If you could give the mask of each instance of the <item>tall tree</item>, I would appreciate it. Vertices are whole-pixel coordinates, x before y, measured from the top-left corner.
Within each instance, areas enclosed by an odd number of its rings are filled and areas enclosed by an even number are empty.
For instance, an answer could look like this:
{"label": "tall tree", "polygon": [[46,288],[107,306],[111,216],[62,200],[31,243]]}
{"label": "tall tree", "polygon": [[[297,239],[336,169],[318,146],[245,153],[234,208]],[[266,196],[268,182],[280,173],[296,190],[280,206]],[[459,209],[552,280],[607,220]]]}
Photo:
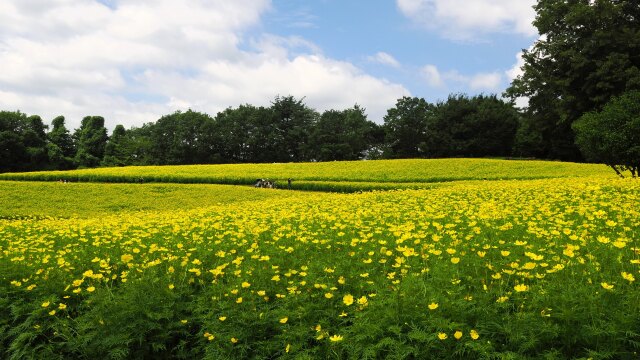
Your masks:
{"label": "tall tree", "polygon": [[[586,112],[600,110],[612,97],[634,89],[640,89],[640,3],[636,0],[539,0],[535,8],[537,16],[534,22],[541,37],[530,50],[524,50],[523,74],[515,79],[506,94],[512,98],[529,97],[526,127],[538,133],[528,139],[541,138],[546,156],[568,159],[575,159],[579,157],[570,125]],[[520,138],[527,138],[523,133]]]}
{"label": "tall tree", "polygon": [[75,158],[77,165],[81,167],[98,167],[104,156],[105,147],[108,139],[107,130],[104,125],[105,121],[103,117],[99,116],[85,116],[82,121],[80,128],[75,131],[74,135],[77,140],[77,152]]}
{"label": "tall tree", "polygon": [[101,164],[104,166],[121,166],[130,165],[128,147],[126,134],[126,130],[123,125],[118,124],[114,129],[105,146],[104,157]]}
{"label": "tall tree", "polygon": [[429,117],[426,128],[427,135],[424,148],[424,155],[428,157],[472,157],[505,156],[511,155],[513,141],[517,127],[519,115],[512,103],[503,101],[494,95],[480,95],[469,97],[463,94],[450,95],[447,101],[438,103],[433,111],[433,116]]}
{"label": "tall tree", "polygon": [[47,135],[48,144],[47,145],[47,150],[51,168],[61,170],[65,170],[73,168],[73,159],[75,155],[75,145],[72,137],[65,125],[65,120],[64,116],[58,116],[52,120],[52,129]]}
{"label": "tall tree", "polygon": [[425,153],[425,145],[427,138],[426,130],[427,126],[428,118],[433,115],[434,105],[427,103],[424,98],[410,97],[404,97],[397,100],[396,105],[392,108],[388,109],[387,113],[384,117],[385,141],[388,144],[390,153],[388,156],[394,158],[409,158],[422,157]]}
{"label": "tall tree", "polygon": [[363,108],[356,105],[352,108],[340,111],[334,110],[327,110],[321,116],[311,132],[309,142],[312,159],[322,161],[345,160],[356,160],[364,158],[369,150],[376,146],[375,131],[378,129],[376,124],[368,120]]}
{"label": "tall tree", "polygon": [[276,161],[289,162],[293,162],[306,160],[306,146],[311,129],[318,117],[318,113],[304,104],[304,99],[296,99],[292,96],[287,96],[283,97],[277,96],[272,103],[271,109],[273,117],[271,121],[275,131],[271,135],[273,139],[279,146],[279,151]]}

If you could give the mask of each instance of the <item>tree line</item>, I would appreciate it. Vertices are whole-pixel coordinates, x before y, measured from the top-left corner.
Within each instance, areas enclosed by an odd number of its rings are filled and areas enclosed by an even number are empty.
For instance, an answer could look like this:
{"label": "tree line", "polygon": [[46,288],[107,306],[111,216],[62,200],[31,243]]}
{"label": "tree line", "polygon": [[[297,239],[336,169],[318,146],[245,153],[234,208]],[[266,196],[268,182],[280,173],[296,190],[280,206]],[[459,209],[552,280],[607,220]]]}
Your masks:
{"label": "tree line", "polygon": [[367,119],[365,109],[357,105],[343,110],[329,110],[319,113],[305,104],[304,100],[289,96],[277,96],[269,107],[259,107],[247,104],[225,110],[213,116],[191,110],[164,115],[155,122],[128,129],[118,124],[109,136],[102,116],[88,116],[82,119],[80,127],[71,132],[66,128],[64,116],[55,117],[48,127],[39,115],[28,116],[20,111],[0,111],[0,171],[60,170],[104,166],[287,162],[350,160],[391,158],[508,156],[512,154],[512,146],[518,125],[519,114],[511,102],[503,100],[494,95],[452,95],[445,101],[433,104],[416,97],[402,97],[387,113],[381,126]]}

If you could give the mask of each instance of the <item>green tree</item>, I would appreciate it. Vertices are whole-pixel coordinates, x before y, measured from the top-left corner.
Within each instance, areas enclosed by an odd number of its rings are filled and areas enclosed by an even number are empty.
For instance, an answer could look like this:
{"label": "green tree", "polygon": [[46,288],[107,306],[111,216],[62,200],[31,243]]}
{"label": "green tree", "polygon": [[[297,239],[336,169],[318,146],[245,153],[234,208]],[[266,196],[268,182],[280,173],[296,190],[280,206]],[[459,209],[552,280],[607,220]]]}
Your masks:
{"label": "green tree", "polygon": [[459,95],[450,95],[447,101],[438,103],[433,111],[433,115],[428,118],[426,128],[426,139],[423,148],[424,155],[430,157],[472,157],[505,156],[511,155],[512,147],[517,127],[519,116],[512,103],[498,99],[496,95],[479,95],[471,97],[461,94]]}
{"label": "green tree", "polygon": [[623,177],[623,173],[628,169],[633,177],[640,176],[640,91],[632,91],[612,99],[601,111],[588,112],[572,125],[576,132],[576,142],[587,160],[604,163],[612,167],[617,174]]}
{"label": "green tree", "polygon": [[19,111],[12,112],[8,111],[0,111],[0,171],[15,171],[38,170],[48,167],[48,161],[45,131],[46,127],[43,123],[40,117],[36,115],[27,117],[26,114]]}
{"label": "green tree", "polygon": [[283,97],[277,96],[272,103],[271,109],[272,115],[271,124],[262,124],[262,126],[267,126],[274,131],[270,132],[268,141],[276,145],[278,149],[274,159],[271,161],[286,162],[294,162],[307,160],[307,144],[310,132],[318,117],[318,113],[304,104],[304,99],[296,99],[292,96],[287,96]]}
{"label": "green tree", "polygon": [[105,146],[104,157],[101,164],[104,166],[121,166],[130,165],[129,156],[127,136],[125,127],[119,124],[114,129]]}
{"label": "green tree", "polygon": [[[542,143],[533,147],[543,149],[544,156],[575,160],[579,157],[570,125],[588,111],[599,111],[612,97],[634,89],[640,89],[640,3],[636,0],[539,0],[535,7],[537,14],[534,23],[541,37],[530,50],[524,50],[523,74],[515,79],[506,93],[510,98],[529,97],[529,103],[526,113],[526,122],[520,132],[519,139],[527,140],[520,145],[520,151],[526,150],[526,142],[540,138]],[[535,132],[531,137],[521,133],[528,129]]]}
{"label": "green tree", "polygon": [[433,115],[434,105],[427,103],[425,99],[414,97],[404,97],[397,100],[396,105],[392,108],[388,109],[387,113],[384,117],[385,141],[387,144],[390,152],[387,156],[393,158],[411,158],[422,157],[425,153],[425,144],[427,140],[427,131],[426,133],[428,118]]}
{"label": "green tree", "polygon": [[152,128],[151,135],[151,140],[152,144],[151,154],[157,164],[189,164],[208,163],[210,155],[208,147],[204,145],[203,128],[207,123],[215,121],[207,114],[198,112],[191,110],[184,112],[178,111],[172,114],[161,117]]}
{"label": "green tree", "polygon": [[323,113],[315,125],[310,135],[309,142],[311,152],[310,155],[312,159],[322,161],[345,160],[358,160],[366,157],[371,149],[378,145],[375,136],[375,132],[379,126],[368,120],[363,108],[356,105],[352,108],[340,111],[334,110],[328,110]]}
{"label": "green tree", "polygon": [[65,120],[64,116],[58,116],[52,120],[52,129],[47,135],[47,151],[51,168],[61,170],[65,170],[73,168],[73,159],[75,155],[75,145],[72,137],[65,125]]}
{"label": "green tree", "polygon": [[103,158],[106,145],[108,139],[107,130],[104,125],[105,121],[103,117],[99,116],[87,116],[82,119],[81,126],[74,134],[77,141],[77,152],[75,158],[76,164],[81,167],[95,167],[99,166]]}

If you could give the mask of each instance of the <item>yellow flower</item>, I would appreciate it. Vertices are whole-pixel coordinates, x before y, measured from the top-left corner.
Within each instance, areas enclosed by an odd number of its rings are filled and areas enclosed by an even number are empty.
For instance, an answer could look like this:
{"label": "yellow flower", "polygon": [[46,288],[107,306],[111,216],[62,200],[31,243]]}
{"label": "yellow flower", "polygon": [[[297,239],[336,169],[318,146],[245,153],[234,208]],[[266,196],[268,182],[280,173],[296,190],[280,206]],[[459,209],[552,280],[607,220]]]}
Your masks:
{"label": "yellow flower", "polygon": [[438,303],[436,303],[432,302],[432,303],[428,305],[428,307],[430,310],[434,310],[438,308],[439,307]]}
{"label": "yellow flower", "polygon": [[285,352],[288,353],[289,353],[290,349],[290,346],[292,345],[288,344],[287,345],[285,349]]}
{"label": "yellow flower", "polygon": [[93,286],[91,286],[86,289],[88,292],[93,292],[95,291],[95,287]]}
{"label": "yellow flower", "polygon": [[184,319],[179,321],[183,324],[189,323],[188,322],[188,320]]}
{"label": "yellow flower", "polygon": [[612,290],[614,287],[614,285],[609,284],[605,282],[602,282],[601,285],[604,289],[608,290]]}
{"label": "yellow flower", "polygon": [[278,321],[282,324],[283,324],[287,323],[288,319],[288,317],[283,317],[285,318],[282,318]]}
{"label": "yellow flower", "polygon": [[251,286],[251,284],[247,282],[244,282],[241,284],[242,288],[247,288]]}
{"label": "yellow flower", "polygon": [[624,272],[621,273],[621,274],[624,279],[630,282],[631,282],[635,281],[633,274]]}
{"label": "yellow flower", "polygon": [[479,333],[475,330],[471,330],[470,332],[470,336],[473,340],[477,340],[479,337]]}
{"label": "yellow flower", "polygon": [[215,336],[214,335],[209,333],[210,332],[205,332],[204,335],[204,337],[208,339],[208,341],[210,341],[214,340]]}
{"label": "yellow flower", "polygon": [[446,333],[443,333],[441,332],[437,335],[440,340],[444,340],[448,338],[446,337],[448,337]]}
{"label": "yellow flower", "polygon": [[223,321],[222,322],[226,320],[228,318],[225,316],[221,316],[220,318],[219,316],[219,321]]}
{"label": "yellow flower", "polygon": [[243,302],[243,298],[242,297],[238,297],[236,301],[236,303],[240,304],[241,303]]}
{"label": "yellow flower", "polygon": [[510,251],[501,251],[501,255],[505,257],[510,255]]}
{"label": "yellow flower", "polygon": [[264,296],[266,293],[266,291],[262,290],[258,291],[257,290],[257,294],[260,296]]}
{"label": "yellow flower", "polygon": [[358,299],[357,303],[360,305],[367,305],[368,301],[368,300],[366,296],[363,296],[359,299]]}
{"label": "yellow flower", "polygon": [[529,290],[529,286],[528,286],[524,284],[520,284],[513,287],[516,292],[523,292]]}
{"label": "yellow flower", "polygon": [[324,296],[325,298],[330,299],[334,296],[332,293],[325,293]]}
{"label": "yellow flower", "polygon": [[174,284],[169,284],[168,287],[171,291],[172,290],[175,288]]}
{"label": "yellow flower", "polygon": [[338,342],[343,340],[343,336],[337,335],[338,334],[334,335],[329,338],[331,342]]}
{"label": "yellow flower", "polygon": [[44,302],[40,305],[44,308],[45,308],[49,306],[50,304],[50,302],[48,301]]}
{"label": "yellow flower", "polygon": [[348,294],[344,296],[343,299],[344,304],[346,304],[348,306],[352,305],[354,301],[354,299],[352,295]]}
{"label": "yellow flower", "polygon": [[62,303],[60,303],[58,308],[61,310],[63,310],[67,308],[67,305]]}
{"label": "yellow flower", "polygon": [[52,316],[56,314],[56,310],[52,310],[49,312],[49,316],[50,315]]}
{"label": "yellow flower", "polygon": [[133,260],[133,256],[129,254],[125,254],[121,256],[121,260],[123,263],[127,263]]}
{"label": "yellow flower", "polygon": [[460,258],[456,257],[454,257],[450,259],[451,263],[456,264],[458,264],[460,262]]}
{"label": "yellow flower", "polygon": [[463,333],[459,330],[454,333],[454,338],[457,340],[461,339],[463,335]]}
{"label": "yellow flower", "polygon": [[233,337],[229,340],[234,344],[238,342],[238,341],[239,340],[234,337]]}

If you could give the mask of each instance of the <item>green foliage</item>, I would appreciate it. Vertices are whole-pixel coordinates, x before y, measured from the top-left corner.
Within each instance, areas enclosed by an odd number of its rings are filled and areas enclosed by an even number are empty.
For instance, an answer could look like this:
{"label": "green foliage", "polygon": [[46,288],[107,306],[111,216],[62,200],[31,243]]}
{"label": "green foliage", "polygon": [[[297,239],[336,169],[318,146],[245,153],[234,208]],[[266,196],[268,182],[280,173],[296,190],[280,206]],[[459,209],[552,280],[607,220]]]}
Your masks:
{"label": "green foliage", "polygon": [[597,162],[605,163],[614,169],[618,175],[623,176],[623,172],[628,170],[633,177],[640,176],[640,91],[633,91],[614,98],[599,112],[591,112],[584,115],[573,125],[576,132],[576,142],[587,160]]}
{"label": "green foliage", "polygon": [[397,101],[395,106],[388,110],[384,118],[385,140],[389,147],[391,153],[387,156],[391,158],[414,158],[423,157],[425,153],[424,145],[427,140],[427,124],[428,118],[433,110],[433,105],[429,104],[424,99],[415,97],[411,98],[405,96]]}
{"label": "green foliage", "polygon": [[[574,138],[570,125],[587,112],[600,110],[612,97],[634,89],[640,89],[640,31],[640,4],[634,0],[613,1],[609,0],[585,1],[542,0],[535,5],[537,16],[534,22],[541,37],[532,48],[523,51],[524,66],[522,75],[515,79],[506,93],[510,98],[526,97],[530,100],[526,113],[528,125],[520,131],[533,131],[532,136],[521,136],[519,152],[534,155],[541,152],[549,157],[576,161],[581,157],[573,143]],[[536,141],[532,149],[527,151],[527,141]]]}
{"label": "green foliage", "polygon": [[309,138],[310,148],[310,158],[320,161],[331,161],[358,160],[366,157],[373,147],[382,142],[378,126],[374,123],[368,120],[363,108],[356,105],[353,108],[341,111],[331,110],[325,111],[313,128]]}
{"label": "green foliage", "polygon": [[104,125],[105,121],[103,117],[99,116],[88,116],[83,118],[80,128],[76,130],[74,136],[77,142],[77,152],[75,156],[75,162],[80,167],[97,167],[103,159],[106,144],[108,138],[106,129]]}

